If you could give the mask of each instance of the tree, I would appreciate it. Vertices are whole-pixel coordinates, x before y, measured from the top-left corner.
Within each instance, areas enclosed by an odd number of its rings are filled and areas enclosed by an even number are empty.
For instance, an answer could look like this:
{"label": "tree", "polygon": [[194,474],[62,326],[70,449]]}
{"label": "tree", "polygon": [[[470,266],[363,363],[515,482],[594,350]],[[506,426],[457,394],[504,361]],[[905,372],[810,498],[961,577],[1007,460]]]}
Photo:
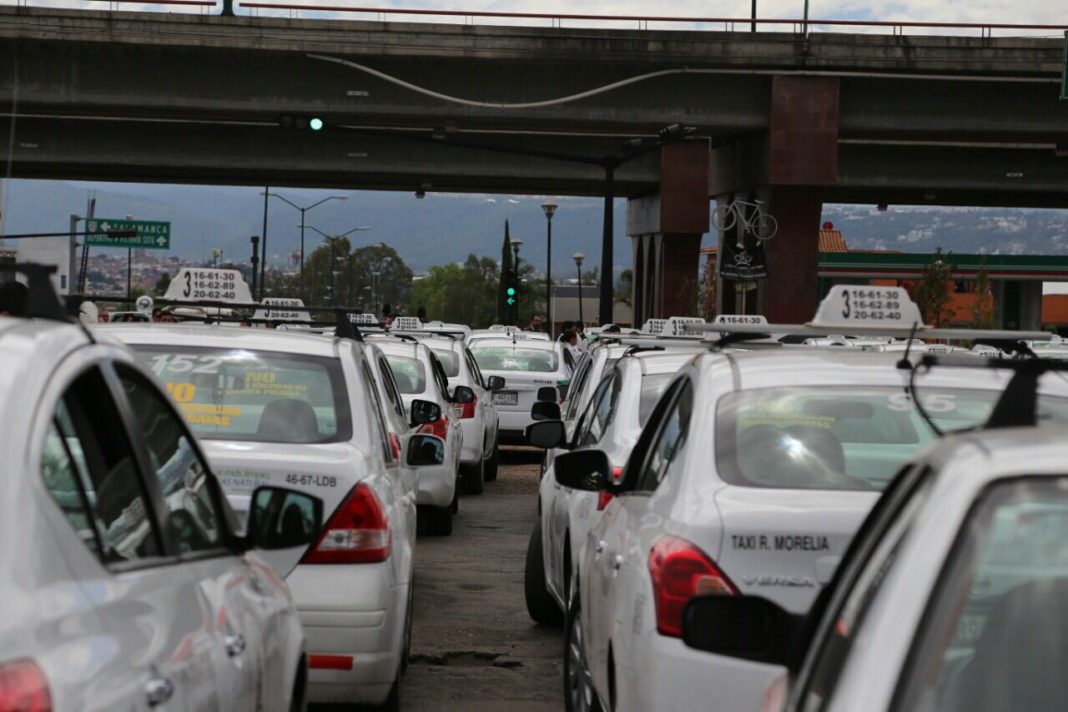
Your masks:
{"label": "tree", "polygon": [[973,319],[972,324],[973,328],[982,329],[990,329],[994,328],[995,307],[985,257],[983,257],[977,270],[975,283],[976,297],[972,312]]}
{"label": "tree", "polygon": [[154,288],[154,292],[156,296],[161,296],[165,294],[172,280],[170,274],[167,272],[163,272],[159,277]]}
{"label": "tree", "polygon": [[512,254],[508,222],[506,219],[504,240],[502,246],[502,255],[500,267],[498,298],[497,323],[508,324],[513,312],[507,303],[507,290],[509,286],[509,276],[512,270]]}
{"label": "tree", "polygon": [[951,300],[950,288],[952,272],[948,259],[949,255],[943,256],[940,246],[936,251],[930,264],[926,267],[920,283],[915,287],[914,297],[925,323],[940,328],[947,316],[946,310]]}
{"label": "tree", "polygon": [[499,305],[498,292],[500,285],[500,273],[496,262],[491,258],[471,254],[463,264],[451,264],[432,267],[427,276],[412,283],[411,303],[425,306],[428,318],[468,324],[476,328],[488,326],[496,321]]}
{"label": "tree", "polygon": [[[304,302],[308,305],[340,305],[380,313],[380,305],[389,304],[394,311],[400,313],[408,303],[412,282],[412,272],[392,247],[381,243],[360,248],[350,253],[351,244],[347,238],[336,238],[322,242],[305,260],[305,277]],[[299,287],[288,294],[278,294],[277,296],[298,296]]]}
{"label": "tree", "polygon": [[623,270],[620,274],[619,278],[614,286],[614,302],[625,304],[631,306],[633,291],[633,270],[628,268]]}

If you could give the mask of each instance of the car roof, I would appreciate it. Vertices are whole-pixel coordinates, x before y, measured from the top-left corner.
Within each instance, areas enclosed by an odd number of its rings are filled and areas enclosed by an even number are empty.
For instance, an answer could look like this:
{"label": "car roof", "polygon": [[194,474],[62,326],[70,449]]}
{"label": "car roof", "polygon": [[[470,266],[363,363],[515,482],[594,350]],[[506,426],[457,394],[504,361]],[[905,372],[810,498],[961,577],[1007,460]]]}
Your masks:
{"label": "car roof", "polygon": [[4,366],[0,371],[0,393],[5,392],[8,384],[21,379],[24,370],[35,371],[46,367],[49,360],[59,362],[72,348],[90,343],[82,328],[75,324],[49,320],[0,317],[0,362]]}
{"label": "car roof", "polygon": [[[948,435],[928,453],[927,461],[934,463],[939,471],[952,478],[963,473],[977,490],[994,480],[1022,476],[1068,476],[1068,442],[1064,437],[1063,425],[1047,424],[1035,427],[1001,428]],[[966,456],[970,453],[981,453],[983,466],[975,467],[975,458]]]}
{"label": "car roof", "polygon": [[424,344],[433,349],[456,351],[461,351],[463,346],[463,342],[458,340],[447,337],[419,337],[419,341]]}
{"label": "car roof", "polygon": [[495,336],[494,337],[482,338],[477,339],[469,343],[469,347],[473,350],[478,346],[488,345],[494,347],[499,347],[513,345],[518,348],[531,348],[543,350],[555,350],[557,345],[561,342],[542,339],[517,338],[513,340],[511,336]]}
{"label": "car roof", "polygon": [[94,326],[94,332],[127,344],[209,347],[214,348],[243,348],[262,351],[273,351],[306,355],[333,357],[337,355],[336,348],[337,339],[315,334],[271,329],[227,327],[218,325],[152,324],[123,323]]}
{"label": "car roof", "polygon": [[647,374],[675,373],[684,365],[694,360],[698,354],[682,351],[641,351],[624,357],[619,363],[623,363],[629,359],[633,359],[641,363],[642,373]]}
{"label": "car roof", "polygon": [[[696,360],[703,373],[722,368],[728,360],[736,370],[737,380],[736,390],[793,385],[846,386],[850,385],[901,386],[907,383],[909,372],[898,368],[902,353],[866,352],[858,349],[801,347],[795,348],[774,348],[708,353]],[[925,384],[965,389],[1001,390],[1012,376],[1008,372],[989,369],[983,360],[977,358],[975,367],[937,367],[917,376],[916,385],[921,392]],[[1051,386],[1060,393],[1068,393],[1068,388],[1052,378],[1042,382],[1044,392]],[[977,371],[982,371],[984,377],[976,379]]]}
{"label": "car roof", "polygon": [[422,342],[416,342],[393,338],[376,338],[371,342],[387,355],[398,355],[417,358],[421,355],[425,356],[429,352],[429,348]]}

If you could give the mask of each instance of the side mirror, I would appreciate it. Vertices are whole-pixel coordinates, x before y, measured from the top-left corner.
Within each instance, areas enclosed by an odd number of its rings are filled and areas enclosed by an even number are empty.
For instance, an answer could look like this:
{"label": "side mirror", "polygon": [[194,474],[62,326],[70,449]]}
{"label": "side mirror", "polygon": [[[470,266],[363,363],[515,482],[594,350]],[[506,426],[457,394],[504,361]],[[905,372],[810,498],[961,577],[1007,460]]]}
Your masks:
{"label": "side mirror", "polygon": [[559,397],[559,395],[557,387],[549,386],[543,386],[538,389],[537,394],[537,402],[549,402],[556,403]]}
{"label": "side mirror", "polygon": [[497,391],[505,388],[506,382],[504,378],[500,376],[490,376],[487,381],[486,388],[490,391]]}
{"label": "side mirror", "polygon": [[314,542],[319,535],[322,523],[323,511],[323,500],[302,492],[271,486],[260,486],[252,494],[246,530],[246,541],[250,547],[269,551],[299,547],[306,547]]}
{"label": "side mirror", "polygon": [[[583,450],[559,455],[554,459],[554,469],[557,482],[563,486],[578,490],[597,492],[609,489],[612,483],[610,463],[606,454],[599,450]],[[540,424],[535,424],[532,428]]]}
{"label": "side mirror", "polygon": [[537,447],[548,449],[562,447],[566,440],[566,431],[563,423],[558,419],[553,420],[542,420],[527,427],[526,436],[528,444]]}
{"label": "side mirror", "polygon": [[458,404],[464,404],[473,403],[476,398],[474,391],[469,386],[458,385],[453,389],[452,402]]}
{"label": "side mirror", "polygon": [[445,452],[445,441],[436,436],[423,434],[416,434],[409,439],[406,458],[407,465],[411,467],[426,467],[444,464]]}
{"label": "side mirror", "polygon": [[416,399],[412,401],[410,409],[411,417],[411,424],[413,427],[428,423],[434,422],[440,419],[442,415],[440,406],[434,402]]}
{"label": "side mirror", "polygon": [[684,609],[682,635],[687,646],[702,651],[765,664],[787,665],[789,653],[802,618],[789,613],[773,602],[757,596],[729,596],[712,594],[692,599]]}
{"label": "side mirror", "polygon": [[531,410],[531,416],[535,421],[556,420],[561,420],[562,416],[560,406],[555,402],[538,401],[533,404]]}

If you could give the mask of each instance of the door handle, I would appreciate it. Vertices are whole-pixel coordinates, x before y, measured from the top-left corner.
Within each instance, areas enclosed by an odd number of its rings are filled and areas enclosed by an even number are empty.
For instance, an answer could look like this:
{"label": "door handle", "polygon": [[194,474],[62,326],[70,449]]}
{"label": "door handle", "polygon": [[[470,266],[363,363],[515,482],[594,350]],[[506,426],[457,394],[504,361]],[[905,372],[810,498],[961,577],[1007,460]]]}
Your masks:
{"label": "door handle", "polygon": [[147,702],[150,707],[154,707],[162,704],[168,701],[174,695],[174,683],[168,678],[157,675],[155,675],[146,682],[145,689]]}
{"label": "door handle", "polygon": [[225,636],[225,645],[227,653],[231,657],[236,657],[242,654],[246,648],[246,641],[243,635],[239,634]]}
{"label": "door handle", "polygon": [[598,556],[603,553],[606,547],[606,540],[599,540],[596,544],[595,548],[595,552]]}
{"label": "door handle", "polygon": [[623,566],[624,559],[623,555],[618,554],[613,557],[612,566],[613,570],[618,571]]}

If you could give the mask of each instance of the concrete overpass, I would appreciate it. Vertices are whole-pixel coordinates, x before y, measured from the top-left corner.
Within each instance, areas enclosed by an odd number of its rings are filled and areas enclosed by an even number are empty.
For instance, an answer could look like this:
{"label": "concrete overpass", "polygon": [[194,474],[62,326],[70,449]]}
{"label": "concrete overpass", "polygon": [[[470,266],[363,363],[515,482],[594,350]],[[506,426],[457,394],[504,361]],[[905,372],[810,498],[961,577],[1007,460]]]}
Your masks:
{"label": "concrete overpass", "polygon": [[[768,243],[773,288],[764,307],[772,318],[797,319],[811,313],[816,277],[816,238],[822,201],[1068,207],[1068,102],[1057,101],[1064,42],[1050,39],[542,28],[75,11],[3,6],[0,16],[0,90],[0,136],[7,136],[16,115],[13,176],[415,190],[604,195],[608,165],[614,168],[614,193],[633,199],[628,232],[635,237],[637,318],[676,310],[691,300],[699,236],[709,230],[708,200],[761,196],[780,223],[780,235]],[[697,129],[686,141],[631,157],[623,145],[676,122]],[[277,120],[284,114],[323,116],[328,126],[320,134],[281,129]],[[355,63],[362,69],[316,58],[312,55]]]}

